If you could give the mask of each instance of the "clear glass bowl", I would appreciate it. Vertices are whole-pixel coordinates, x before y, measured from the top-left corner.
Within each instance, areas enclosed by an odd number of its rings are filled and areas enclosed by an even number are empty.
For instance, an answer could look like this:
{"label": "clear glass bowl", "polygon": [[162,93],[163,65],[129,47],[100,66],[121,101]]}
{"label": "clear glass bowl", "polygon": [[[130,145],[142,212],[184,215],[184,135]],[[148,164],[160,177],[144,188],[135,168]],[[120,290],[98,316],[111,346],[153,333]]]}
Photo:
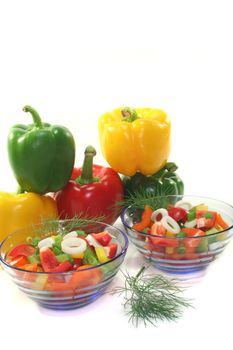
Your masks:
{"label": "clear glass bowl", "polygon": [[[137,222],[140,221],[142,210],[132,207],[128,207],[123,210],[121,215],[121,219],[130,240],[144,257],[157,268],[169,273],[189,273],[204,269],[221,254],[228,243],[233,233],[233,207],[225,202],[209,198],[194,196],[183,196],[178,195],[174,196],[156,197],[158,208],[165,207],[170,204],[174,205],[178,201],[182,199],[191,202],[195,206],[199,204],[203,204],[207,205],[210,211],[217,211],[228,224],[229,228],[213,234],[206,235],[201,237],[183,238],[166,237],[165,241],[163,237],[153,235],[136,230],[131,227]],[[186,247],[185,252],[177,253],[177,248],[181,246]],[[190,246],[195,247],[191,249]]]}
{"label": "clear glass bowl", "polygon": [[[95,224],[95,231],[92,225],[85,228],[81,227],[76,229],[86,230],[84,232],[99,232],[106,228],[113,238],[113,242],[118,243],[119,248],[116,256],[112,259],[99,265],[78,270],[60,273],[30,272],[9,265],[5,260],[10,249],[18,244],[25,243],[28,236],[33,237],[41,235],[41,238],[48,237],[58,232],[52,229],[45,233],[41,226],[37,229],[27,228],[16,232],[10,235],[2,241],[0,248],[0,261],[3,268],[10,276],[14,283],[16,283],[20,290],[40,305],[47,308],[65,310],[77,308],[84,306],[94,301],[103,294],[106,289],[111,282],[118,271],[124,259],[128,246],[128,239],[125,233],[113,226],[100,222]],[[67,221],[58,221],[59,230],[63,230]]]}

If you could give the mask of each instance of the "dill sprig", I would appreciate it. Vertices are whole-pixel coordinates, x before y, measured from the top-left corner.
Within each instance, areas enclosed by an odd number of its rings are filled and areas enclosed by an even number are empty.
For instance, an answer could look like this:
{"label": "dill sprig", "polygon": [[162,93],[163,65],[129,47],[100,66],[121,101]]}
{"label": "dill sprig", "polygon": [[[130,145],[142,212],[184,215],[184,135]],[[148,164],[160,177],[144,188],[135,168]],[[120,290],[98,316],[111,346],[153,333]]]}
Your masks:
{"label": "dill sprig", "polygon": [[119,206],[127,207],[145,209],[143,208],[147,205],[151,207],[154,210],[161,208],[165,208],[167,207],[169,203],[169,199],[164,196],[160,196],[159,192],[157,196],[151,193],[147,192],[146,192],[142,189],[139,188],[138,190],[132,193],[128,193],[125,197],[123,201],[118,203]]}
{"label": "dill sprig", "polygon": [[63,234],[79,229],[85,229],[92,230],[92,228],[96,228],[96,227],[101,225],[100,222],[104,221],[104,216],[96,217],[89,217],[85,216],[81,213],[80,215],[76,215],[71,219],[67,219],[61,220],[54,218],[41,218],[41,223],[36,225],[32,225],[32,231],[36,234],[45,235],[49,233],[55,233],[61,230]]}
{"label": "dill sprig", "polygon": [[177,280],[167,278],[159,274],[154,275],[150,274],[144,274],[145,266],[143,266],[135,276],[131,276],[128,272],[124,273],[125,282],[123,287],[116,287],[111,290],[109,294],[117,294],[119,295],[124,294],[124,303],[123,303],[126,314],[129,316],[129,320],[137,327],[142,320],[145,326],[149,323],[155,325],[160,320],[176,321],[182,314],[184,308],[192,306],[190,300],[181,295],[183,289],[177,285]]}

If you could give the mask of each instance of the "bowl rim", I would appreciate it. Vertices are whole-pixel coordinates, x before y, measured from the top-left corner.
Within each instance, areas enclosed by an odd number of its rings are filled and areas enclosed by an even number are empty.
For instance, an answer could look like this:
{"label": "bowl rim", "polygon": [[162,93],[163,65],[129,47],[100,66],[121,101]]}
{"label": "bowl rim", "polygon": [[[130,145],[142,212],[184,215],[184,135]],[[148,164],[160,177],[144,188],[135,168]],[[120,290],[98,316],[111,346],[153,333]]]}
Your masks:
{"label": "bowl rim", "polygon": [[[10,238],[16,234],[24,230],[26,230],[31,227],[29,226],[20,229],[13,232],[3,239],[0,243],[0,263],[4,264],[7,268],[9,268],[13,270],[20,271],[25,273],[43,275],[70,275],[74,273],[77,273],[89,270],[93,270],[97,268],[99,268],[108,264],[119,258],[121,256],[125,254],[126,254],[128,248],[129,242],[128,236],[127,235],[124,231],[117,227],[113,225],[105,223],[101,221],[92,221],[96,224],[104,225],[108,227],[112,227],[118,231],[120,232],[124,239],[124,246],[121,251],[120,253],[119,253],[113,258],[103,263],[79,270],[72,270],[64,272],[55,272],[35,271],[31,271],[22,269],[18,267],[15,267],[7,263],[2,257],[2,245]],[[55,220],[53,221],[61,222],[70,221],[68,220]],[[41,225],[40,222],[39,224],[33,225],[33,227],[35,227]],[[90,221],[91,223],[91,220],[87,220]]]}
{"label": "bowl rim", "polygon": [[[158,235],[152,234],[137,230],[130,226],[126,223],[125,218],[126,211],[134,207],[131,205],[124,208],[123,209],[120,216],[123,225],[134,232],[144,236],[147,237],[154,237],[162,239],[164,239],[164,236],[160,236]],[[221,203],[227,206],[233,210],[233,205],[230,204],[224,201],[216,199],[211,197],[201,196],[191,195],[187,195],[177,194],[177,195],[157,196],[154,197],[157,198],[167,198],[176,197],[178,196],[183,198],[184,197],[191,197],[216,201]],[[217,233],[208,234],[208,237],[215,236],[223,233],[232,229],[233,229],[233,223],[232,225],[225,229],[217,232]],[[185,237],[182,239],[199,239],[203,237],[206,237],[206,235],[200,235],[202,236]],[[166,236],[166,239],[181,239],[177,237],[172,237]]]}

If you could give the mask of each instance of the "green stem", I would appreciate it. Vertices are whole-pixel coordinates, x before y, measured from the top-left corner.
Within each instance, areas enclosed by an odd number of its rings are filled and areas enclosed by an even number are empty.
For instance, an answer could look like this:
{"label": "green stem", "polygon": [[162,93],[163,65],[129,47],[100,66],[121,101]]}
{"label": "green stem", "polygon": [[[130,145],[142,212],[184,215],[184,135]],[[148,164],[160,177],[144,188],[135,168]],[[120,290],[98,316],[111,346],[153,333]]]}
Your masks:
{"label": "green stem", "polygon": [[135,110],[135,109],[127,107],[126,107],[121,110],[122,116],[124,121],[131,122],[135,121],[136,119],[140,119],[139,118],[136,111]]}
{"label": "green stem", "polygon": [[164,168],[168,170],[170,172],[175,172],[178,168],[178,167],[175,163],[171,162],[170,162],[166,163],[166,164]]}
{"label": "green stem", "polygon": [[162,180],[166,177],[166,176],[171,174],[175,172],[178,168],[176,164],[171,162],[168,162],[163,168],[161,171],[162,172],[160,177],[157,179]]}
{"label": "green stem", "polygon": [[84,154],[85,155],[83,164],[82,169],[81,176],[76,179],[75,181],[81,185],[89,184],[95,182],[97,182],[99,179],[95,177],[93,177],[93,158],[96,154],[96,151],[94,147],[89,145],[89,146],[86,147]]}
{"label": "green stem", "polygon": [[28,105],[27,105],[23,107],[23,111],[26,112],[27,112],[31,113],[33,120],[34,123],[36,127],[41,128],[43,126],[42,121],[38,113],[35,109]]}
{"label": "green stem", "polygon": [[138,273],[137,273],[135,278],[137,279],[144,271],[146,268],[145,266],[142,266]]}

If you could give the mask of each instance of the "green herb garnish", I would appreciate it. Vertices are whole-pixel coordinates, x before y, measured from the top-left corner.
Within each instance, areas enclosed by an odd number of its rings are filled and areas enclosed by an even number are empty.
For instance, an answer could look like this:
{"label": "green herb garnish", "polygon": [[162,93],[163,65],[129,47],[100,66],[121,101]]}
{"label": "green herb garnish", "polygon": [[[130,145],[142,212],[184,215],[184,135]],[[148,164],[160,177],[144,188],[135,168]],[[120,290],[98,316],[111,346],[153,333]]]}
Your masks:
{"label": "green herb garnish", "polygon": [[139,189],[139,190],[132,193],[130,193],[126,196],[122,202],[118,203],[119,206],[127,207],[144,209],[145,206],[147,205],[151,207],[154,210],[161,208],[167,208],[169,204],[169,198],[166,198],[166,196],[161,196],[160,198],[160,195],[156,196],[153,194],[145,192],[143,189]]}
{"label": "green herb garnish", "polygon": [[150,274],[144,275],[145,267],[144,265],[135,276],[131,276],[127,273],[123,273],[125,278],[125,283],[123,287],[116,287],[111,290],[109,294],[124,294],[124,308],[126,313],[129,317],[129,320],[137,327],[142,320],[145,326],[149,323],[155,325],[160,320],[176,321],[181,316],[184,308],[192,306],[189,299],[186,298],[181,295],[183,289],[177,286],[177,280],[173,279],[169,279],[160,274],[152,275]]}
{"label": "green herb garnish", "polygon": [[[58,232],[63,235],[64,235],[69,232],[73,231],[77,231],[78,229],[88,229],[89,231],[93,228],[94,228],[98,227],[98,223],[103,221],[104,220],[104,216],[98,217],[90,217],[86,216],[82,213],[78,216],[73,217],[75,218],[62,220],[54,219],[41,219],[41,224],[35,225],[32,226],[33,233],[36,234],[45,235],[50,234],[57,234]],[[81,234],[81,230],[79,231]],[[40,239],[41,241],[41,236]]]}

